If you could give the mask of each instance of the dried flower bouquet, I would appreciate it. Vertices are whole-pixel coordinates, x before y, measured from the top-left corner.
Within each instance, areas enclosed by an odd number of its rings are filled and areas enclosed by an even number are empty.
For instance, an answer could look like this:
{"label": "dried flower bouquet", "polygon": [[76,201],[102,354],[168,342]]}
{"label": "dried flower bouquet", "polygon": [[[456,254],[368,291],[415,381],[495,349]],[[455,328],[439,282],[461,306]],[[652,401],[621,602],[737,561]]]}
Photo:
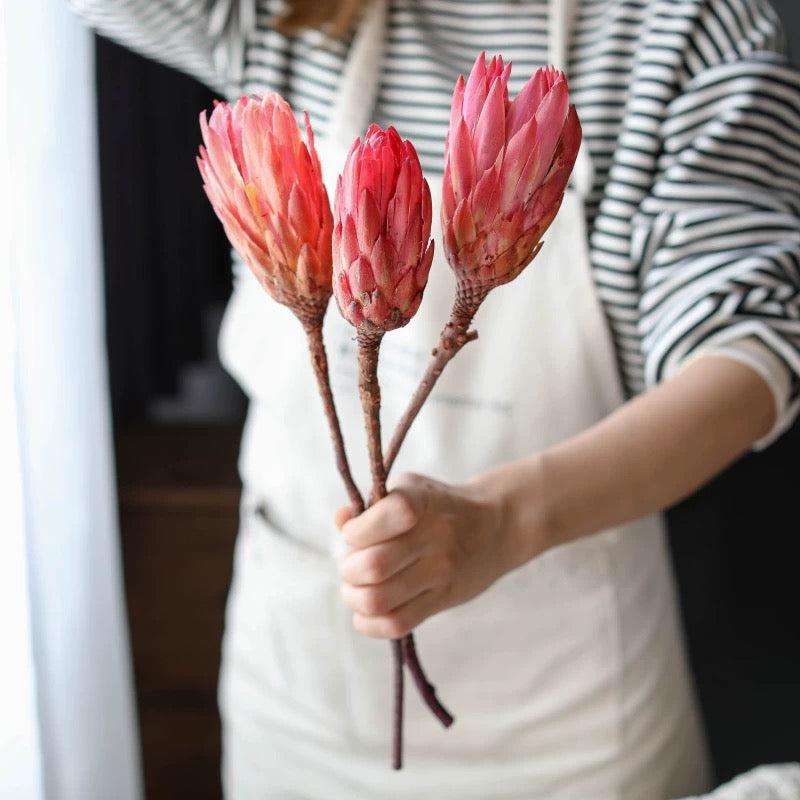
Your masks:
{"label": "dried flower bouquet", "polygon": [[[385,451],[382,446],[377,368],[380,344],[384,334],[407,324],[420,306],[433,257],[431,194],[414,147],[391,127],[385,131],[374,125],[351,147],[336,187],[333,215],[307,114],[304,118],[305,142],[290,106],[276,93],[216,105],[208,121],[204,112],[200,119],[203,142],[197,161],[208,197],[233,246],[271,297],[290,308],[303,326],[341,474],[354,516],[366,507],[351,474],[331,390],[321,325],[332,293],[344,318],[355,327],[359,362],[359,390],[367,432],[372,482],[370,505],[386,495],[386,478],[414,419],[446,365],[478,333],[469,330],[474,315],[491,290],[516,278],[542,247],[542,237],[558,211],[580,145],[581,129],[564,74],[549,66],[536,72],[512,101],[507,90],[511,66],[480,53],[467,80],[460,76],[455,88],[446,144],[441,215],[444,253],[456,279],[456,294],[450,315],[423,376]],[[402,766],[403,667],[407,665],[425,702],[446,727],[454,719],[439,701],[418,660],[412,633],[395,642],[393,767]]]}

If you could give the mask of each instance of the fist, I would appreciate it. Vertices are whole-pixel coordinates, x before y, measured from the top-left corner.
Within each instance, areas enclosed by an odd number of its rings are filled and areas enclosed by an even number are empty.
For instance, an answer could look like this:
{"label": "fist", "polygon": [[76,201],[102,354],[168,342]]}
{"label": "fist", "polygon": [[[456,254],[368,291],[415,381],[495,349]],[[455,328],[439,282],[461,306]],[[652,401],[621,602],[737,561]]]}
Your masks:
{"label": "fist", "polygon": [[487,588],[509,569],[503,550],[503,508],[473,484],[453,486],[417,474],[404,474],[397,479],[388,495],[354,519],[347,508],[336,512],[336,522],[351,550],[339,563],[343,601],[354,611],[353,624],[358,631],[370,637],[400,639],[431,615],[471,599]]}

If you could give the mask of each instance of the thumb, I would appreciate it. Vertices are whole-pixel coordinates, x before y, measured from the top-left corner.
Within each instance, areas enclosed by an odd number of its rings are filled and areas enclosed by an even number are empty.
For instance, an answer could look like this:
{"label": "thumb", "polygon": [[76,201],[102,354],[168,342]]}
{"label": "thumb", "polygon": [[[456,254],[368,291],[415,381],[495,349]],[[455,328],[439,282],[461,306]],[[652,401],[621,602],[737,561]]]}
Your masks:
{"label": "thumb", "polygon": [[340,532],[346,522],[353,518],[353,511],[348,505],[337,509],[334,513],[334,523]]}

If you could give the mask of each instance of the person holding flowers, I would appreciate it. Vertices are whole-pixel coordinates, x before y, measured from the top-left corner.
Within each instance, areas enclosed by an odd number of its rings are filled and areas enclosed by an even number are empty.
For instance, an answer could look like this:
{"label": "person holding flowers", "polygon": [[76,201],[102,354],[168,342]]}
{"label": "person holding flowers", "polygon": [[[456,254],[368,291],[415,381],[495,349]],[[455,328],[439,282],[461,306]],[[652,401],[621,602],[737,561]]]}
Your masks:
{"label": "person holding flowers", "polygon": [[[710,782],[704,742],[685,659],[660,513],[754,447],[765,447],[792,423],[800,403],[800,84],[783,57],[777,18],[764,0],[594,0],[298,2],[130,2],[120,6],[73,0],[101,31],[200,78],[238,102],[204,115],[200,164],[207,192],[243,261],[221,335],[222,359],[252,397],[241,461],[245,492],[221,674],[225,795],[232,800],[256,798],[559,798],[605,800],[664,800],[704,791]],[[375,638],[402,642],[414,631],[428,675],[459,720],[446,732],[419,702],[407,701],[406,769],[390,774],[385,763],[388,661]],[[305,399],[328,373],[355,482],[375,487],[366,512],[350,484],[350,505],[332,513],[348,499],[326,446],[326,417],[309,411]],[[324,315],[328,365],[316,343],[329,292],[321,279],[331,230],[331,289],[344,316]],[[403,419],[410,396],[415,425],[380,450],[378,431]],[[308,111],[303,143],[271,91],[281,94],[297,112]],[[332,221],[321,190],[307,188],[321,179],[335,197]],[[266,117],[290,149],[267,144]],[[263,288],[286,307],[266,306]]]}

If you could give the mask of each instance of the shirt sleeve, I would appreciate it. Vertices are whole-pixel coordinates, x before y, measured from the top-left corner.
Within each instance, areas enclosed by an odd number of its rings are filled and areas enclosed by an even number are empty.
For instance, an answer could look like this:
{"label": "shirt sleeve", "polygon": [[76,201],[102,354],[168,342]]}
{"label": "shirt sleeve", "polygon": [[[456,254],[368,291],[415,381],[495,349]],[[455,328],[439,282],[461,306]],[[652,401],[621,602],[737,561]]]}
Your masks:
{"label": "shirt sleeve", "polygon": [[758,451],[765,448],[779,437],[791,421],[791,415],[787,414],[787,407],[791,397],[792,385],[792,375],[782,360],[758,338],[752,336],[735,340],[723,345],[699,347],[682,365],[681,370],[698,357],[706,354],[724,357],[747,366],[760,375],[771,391],[775,412],[775,421],[770,431],[753,445],[752,449]]}
{"label": "shirt sleeve", "polygon": [[[684,88],[669,105],[661,127],[662,148],[652,189],[634,220],[633,254],[640,264],[640,330],[648,387],[675,374],[692,356],[717,349],[733,355],[742,340],[759,343],[740,352],[740,359],[764,375],[785,375],[770,382],[780,414],[770,438],[790,425],[800,409],[800,75],[780,54],[755,49],[767,27],[763,18],[753,17],[754,30],[743,28],[724,51],[717,32],[715,51],[703,46],[698,34]],[[785,400],[777,397],[787,384]]]}
{"label": "shirt sleeve", "polygon": [[70,6],[101,34],[142,54],[185,72],[226,96],[238,94],[242,83],[247,35],[255,28],[256,20],[255,0],[70,0]]}

